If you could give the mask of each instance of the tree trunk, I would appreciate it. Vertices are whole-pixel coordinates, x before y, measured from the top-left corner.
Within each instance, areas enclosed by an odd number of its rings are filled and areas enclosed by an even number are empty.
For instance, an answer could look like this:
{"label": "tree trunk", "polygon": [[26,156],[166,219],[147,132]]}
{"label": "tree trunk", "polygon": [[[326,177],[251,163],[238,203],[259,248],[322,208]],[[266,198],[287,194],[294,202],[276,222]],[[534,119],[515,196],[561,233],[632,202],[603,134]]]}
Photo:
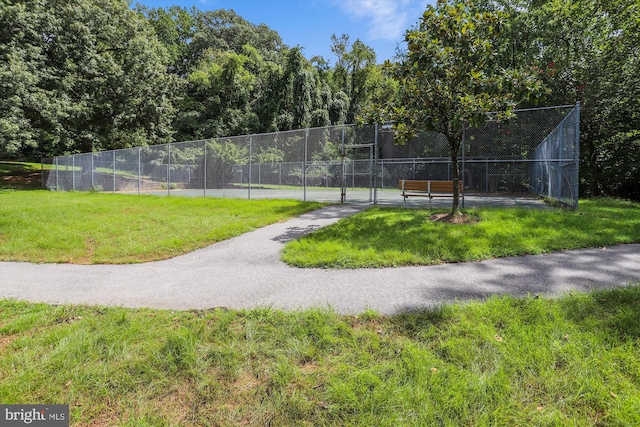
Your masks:
{"label": "tree trunk", "polygon": [[451,162],[452,173],[453,179],[453,198],[451,216],[457,216],[460,214],[459,207],[459,186],[460,178],[458,158],[459,153],[460,149],[460,139],[454,136],[449,139]]}

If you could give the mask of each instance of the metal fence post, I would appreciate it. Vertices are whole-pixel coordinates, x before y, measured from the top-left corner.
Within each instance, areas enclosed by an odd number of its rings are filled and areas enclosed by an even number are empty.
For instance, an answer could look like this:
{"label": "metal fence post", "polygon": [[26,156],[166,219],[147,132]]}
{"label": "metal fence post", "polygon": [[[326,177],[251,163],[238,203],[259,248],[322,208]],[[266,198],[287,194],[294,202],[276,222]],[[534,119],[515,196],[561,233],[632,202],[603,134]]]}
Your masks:
{"label": "metal fence post", "polygon": [[72,190],[75,191],[75,155],[76,154],[72,155]]}
{"label": "metal fence post", "polygon": [[207,141],[205,140],[203,144],[203,154],[204,158],[203,159],[203,192],[205,198],[206,196],[206,190],[207,184],[206,186],[207,176]]}
{"label": "metal fence post", "polygon": [[[563,195],[562,175],[563,163],[562,161],[556,161],[557,174],[558,186],[558,199],[562,201]],[[559,160],[564,158],[564,143],[563,132],[559,132],[557,152],[555,159]]]}
{"label": "metal fence post", "polygon": [[116,189],[116,152],[117,151],[113,150],[113,162],[112,166],[113,170],[113,193],[115,193]]}
{"label": "metal fence post", "polygon": [[325,161],[324,173],[325,177],[325,188],[328,189],[328,184],[329,166],[329,160]]}
{"label": "metal fence post", "polygon": [[249,155],[248,176],[248,198],[250,201],[251,197],[251,193],[252,175],[252,136],[250,136],[249,139]]}
{"label": "metal fence post", "polygon": [[59,165],[58,156],[55,157],[56,167],[56,191],[59,191],[59,180],[58,167]]}
{"label": "metal fence post", "polygon": [[171,155],[171,145],[167,143],[167,184],[168,196],[170,196],[170,189],[171,185],[170,178]]}
{"label": "metal fence post", "polygon": [[574,209],[578,210],[579,192],[579,181],[580,139],[580,108],[581,106],[580,101],[577,101],[575,109],[576,112],[575,117],[575,140],[574,144],[575,148],[575,164],[574,181],[573,185],[574,187],[574,191],[573,195],[574,199],[573,203],[574,205]]}
{"label": "metal fence post", "polygon": [[345,140],[345,127],[343,126],[341,130],[341,204],[346,202],[346,163]]}
{"label": "metal fence post", "polygon": [[308,146],[308,129],[305,129],[304,146],[304,154],[303,171],[302,169],[303,177],[303,200],[306,201],[307,193],[307,174],[306,170],[307,166]]}
{"label": "metal fence post", "polygon": [[378,125],[376,122],[374,129],[375,134],[374,136],[373,159],[373,204],[377,206],[377,190],[378,184],[377,180],[378,176]]}
{"label": "metal fence post", "polygon": [[92,151],[91,156],[91,189],[95,188],[94,187],[94,154]]}
{"label": "metal fence post", "polygon": [[356,174],[355,169],[355,165],[358,160],[354,159],[350,161],[351,165],[352,184],[352,190],[355,190],[355,176]]}
{"label": "metal fence post", "polygon": [[138,151],[138,195],[140,195],[141,187],[141,149],[139,146]]}

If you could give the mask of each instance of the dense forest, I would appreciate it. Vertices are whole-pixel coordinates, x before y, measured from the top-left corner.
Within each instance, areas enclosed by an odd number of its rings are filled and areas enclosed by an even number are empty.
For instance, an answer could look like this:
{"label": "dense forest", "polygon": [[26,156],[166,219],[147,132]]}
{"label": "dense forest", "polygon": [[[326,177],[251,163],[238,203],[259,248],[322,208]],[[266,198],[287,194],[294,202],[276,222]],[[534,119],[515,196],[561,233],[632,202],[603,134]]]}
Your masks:
{"label": "dense forest", "polygon": [[[330,41],[333,58],[306,58],[301,47],[286,46],[276,31],[263,24],[250,23],[231,10],[204,11],[177,7],[151,9],[122,0],[0,0],[0,158],[29,158],[180,141],[356,122],[369,107],[398,97],[398,82],[385,66],[377,63],[375,51],[359,40],[351,40],[348,35],[334,35]],[[548,90],[538,105],[582,104],[581,141],[581,191],[587,195],[612,195],[640,200],[640,6],[636,0],[481,0],[476,3],[478,10],[499,10],[504,12],[503,28],[491,66],[535,71]]]}

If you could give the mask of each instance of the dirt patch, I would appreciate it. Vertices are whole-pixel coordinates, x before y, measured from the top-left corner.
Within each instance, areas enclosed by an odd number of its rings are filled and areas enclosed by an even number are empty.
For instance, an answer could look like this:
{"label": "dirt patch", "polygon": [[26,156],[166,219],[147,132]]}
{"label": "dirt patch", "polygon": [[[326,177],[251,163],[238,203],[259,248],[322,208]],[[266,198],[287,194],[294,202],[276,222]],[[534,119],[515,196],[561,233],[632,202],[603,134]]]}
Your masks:
{"label": "dirt patch", "polygon": [[241,396],[247,393],[251,393],[255,390],[262,386],[264,382],[248,371],[243,371],[240,375],[234,382],[235,383],[230,384],[231,394],[234,396]]}
{"label": "dirt patch", "polygon": [[457,215],[453,215],[450,213],[438,213],[430,216],[429,219],[434,222],[441,222],[453,224],[474,224],[478,223],[478,218],[462,213]]}
{"label": "dirt patch", "polygon": [[170,418],[172,425],[186,425],[191,417],[193,416],[194,402],[196,402],[195,386],[189,382],[177,385],[174,389],[154,402],[157,411],[164,414],[166,418]]}
{"label": "dirt patch", "polygon": [[9,335],[5,336],[0,336],[0,352],[4,351],[18,336],[19,335]]}
{"label": "dirt patch", "polygon": [[91,238],[86,238],[85,241],[85,251],[79,256],[75,258],[71,257],[68,262],[75,264],[88,265],[93,263],[96,249],[95,239]]}
{"label": "dirt patch", "polygon": [[313,374],[318,372],[321,371],[322,367],[316,363],[314,362],[307,362],[300,366],[299,367],[299,368],[302,374],[307,375]]}

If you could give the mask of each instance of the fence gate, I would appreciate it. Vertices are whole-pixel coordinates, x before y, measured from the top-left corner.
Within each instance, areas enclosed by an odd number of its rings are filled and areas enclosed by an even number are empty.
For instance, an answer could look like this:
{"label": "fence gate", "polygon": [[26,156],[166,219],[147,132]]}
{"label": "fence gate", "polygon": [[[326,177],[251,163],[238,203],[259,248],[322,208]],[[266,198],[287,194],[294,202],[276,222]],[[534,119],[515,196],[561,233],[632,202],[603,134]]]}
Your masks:
{"label": "fence gate", "polygon": [[[375,144],[370,143],[366,144],[360,144],[344,145],[342,150],[341,203],[352,202],[374,202],[375,192]],[[350,194],[347,199],[347,192]]]}

